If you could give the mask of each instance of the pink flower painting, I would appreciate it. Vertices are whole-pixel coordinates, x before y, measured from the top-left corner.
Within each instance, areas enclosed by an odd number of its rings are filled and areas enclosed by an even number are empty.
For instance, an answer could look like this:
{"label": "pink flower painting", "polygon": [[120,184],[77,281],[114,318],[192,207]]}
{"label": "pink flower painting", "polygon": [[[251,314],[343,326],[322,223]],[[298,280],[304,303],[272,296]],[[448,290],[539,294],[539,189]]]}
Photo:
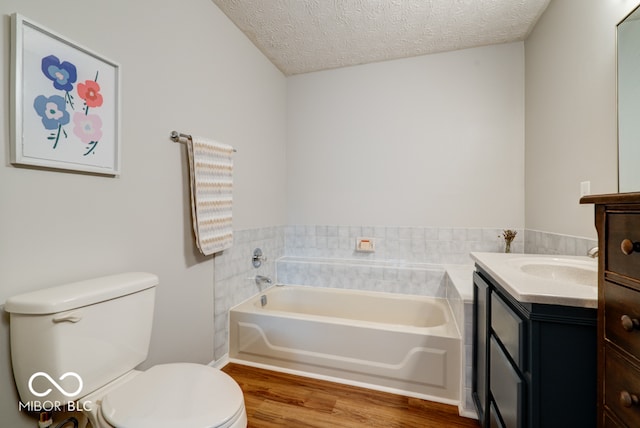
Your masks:
{"label": "pink flower painting", "polygon": [[73,132],[82,142],[89,145],[89,149],[85,154],[85,156],[93,151],[98,143],[98,142],[102,136],[102,120],[98,115],[92,114],[86,115],[77,111],[73,116],[74,127]]}

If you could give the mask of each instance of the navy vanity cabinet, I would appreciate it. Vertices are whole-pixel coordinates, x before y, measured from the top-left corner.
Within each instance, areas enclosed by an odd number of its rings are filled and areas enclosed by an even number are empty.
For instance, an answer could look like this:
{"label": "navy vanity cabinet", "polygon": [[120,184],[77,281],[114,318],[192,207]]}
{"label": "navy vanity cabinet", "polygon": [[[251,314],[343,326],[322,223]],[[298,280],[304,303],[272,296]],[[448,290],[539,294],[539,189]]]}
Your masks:
{"label": "navy vanity cabinet", "polygon": [[482,427],[517,428],[562,428],[573,427],[588,428],[596,426],[596,309],[525,303],[518,302],[485,271],[477,265],[474,275],[474,311],[473,376],[472,395]]}

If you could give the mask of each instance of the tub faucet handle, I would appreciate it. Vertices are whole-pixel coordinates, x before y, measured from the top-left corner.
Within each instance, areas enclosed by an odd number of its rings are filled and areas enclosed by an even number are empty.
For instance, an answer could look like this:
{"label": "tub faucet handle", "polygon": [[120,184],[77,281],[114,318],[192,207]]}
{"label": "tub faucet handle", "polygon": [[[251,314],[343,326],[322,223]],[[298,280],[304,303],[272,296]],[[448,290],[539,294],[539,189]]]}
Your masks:
{"label": "tub faucet handle", "polygon": [[267,257],[263,255],[263,253],[261,249],[260,248],[256,248],[253,253],[252,260],[252,264],[255,268],[259,268],[262,264],[262,262],[266,262],[267,261]]}

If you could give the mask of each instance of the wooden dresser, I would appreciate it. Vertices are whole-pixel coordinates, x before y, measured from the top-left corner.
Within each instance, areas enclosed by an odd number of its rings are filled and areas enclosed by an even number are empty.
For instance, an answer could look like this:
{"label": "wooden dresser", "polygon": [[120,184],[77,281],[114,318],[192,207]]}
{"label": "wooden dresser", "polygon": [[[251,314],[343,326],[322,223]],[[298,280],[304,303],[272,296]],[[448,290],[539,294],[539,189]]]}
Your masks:
{"label": "wooden dresser", "polygon": [[622,427],[635,428],[640,427],[640,192],[626,194],[593,195],[582,198],[580,202],[584,204],[595,204],[595,223],[598,234],[599,251],[598,308],[598,427]]}

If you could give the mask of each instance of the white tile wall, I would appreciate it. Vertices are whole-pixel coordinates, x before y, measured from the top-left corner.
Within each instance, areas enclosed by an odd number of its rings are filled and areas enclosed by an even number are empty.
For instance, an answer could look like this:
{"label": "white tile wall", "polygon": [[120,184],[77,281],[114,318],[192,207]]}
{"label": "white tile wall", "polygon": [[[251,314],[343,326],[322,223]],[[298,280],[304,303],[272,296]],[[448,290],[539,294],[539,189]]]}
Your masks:
{"label": "white tile wall", "polygon": [[356,289],[363,290],[444,297],[443,283],[444,269],[442,265],[423,263],[407,263],[395,261],[371,260],[318,258],[286,256],[277,261],[276,265],[278,282],[286,284],[305,285],[324,287]]}
{"label": "white tile wall", "polygon": [[[277,278],[281,283],[390,292],[444,297],[444,265],[453,264],[472,265],[469,252],[478,251],[496,252],[504,250],[504,244],[501,238],[502,228],[448,228],[357,226],[295,225],[285,227],[285,256],[277,262]],[[355,252],[357,237],[374,238],[376,251],[372,253]],[[512,252],[522,252],[524,248],[523,240],[516,238],[512,245]]]}
{"label": "white tile wall", "polygon": [[533,254],[574,255],[586,256],[589,249],[598,245],[597,240],[591,239],[531,230],[525,230],[525,253]]}
{"label": "white tile wall", "polygon": [[[262,291],[255,282],[255,276],[259,274],[270,277],[275,283],[275,261],[284,254],[284,229],[281,225],[272,227],[234,231],[234,246],[216,255],[214,259],[215,314],[214,319],[215,332],[214,345],[214,358],[218,360],[228,353],[228,316],[230,308]],[[262,248],[264,256],[268,258],[259,269],[255,269],[252,264],[252,255],[255,248]]]}
{"label": "white tile wall", "polygon": [[[473,251],[485,251],[492,252],[503,251],[505,245],[500,237],[502,229],[498,228],[444,228],[410,227],[356,226],[301,225],[285,226],[285,256],[333,259],[392,261],[411,263],[450,264],[472,264],[468,254]],[[356,237],[369,237],[375,239],[376,253],[361,253],[355,251]],[[524,252],[523,232],[519,230],[519,234],[512,246],[512,252]]]}

